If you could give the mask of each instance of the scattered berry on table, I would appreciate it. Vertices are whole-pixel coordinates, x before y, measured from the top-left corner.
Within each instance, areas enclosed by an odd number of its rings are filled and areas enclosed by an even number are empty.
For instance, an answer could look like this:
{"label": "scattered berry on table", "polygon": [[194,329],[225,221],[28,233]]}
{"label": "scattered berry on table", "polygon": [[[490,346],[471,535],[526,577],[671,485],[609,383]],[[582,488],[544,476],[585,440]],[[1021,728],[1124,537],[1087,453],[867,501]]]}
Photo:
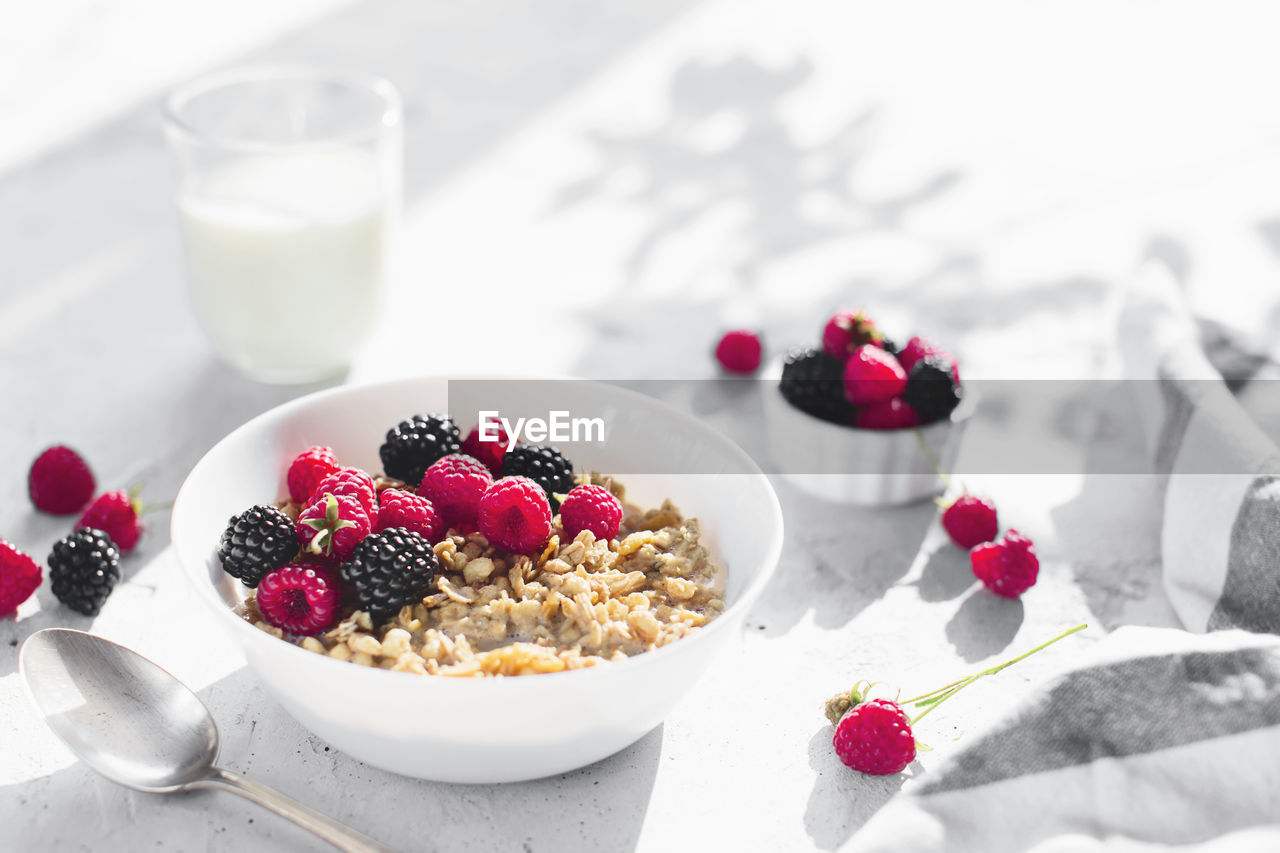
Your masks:
{"label": "scattered berry on table", "polygon": [[55,597],[69,608],[87,616],[96,616],[121,576],[119,564],[121,556],[120,550],[105,531],[83,527],[55,543],[47,560],[52,591]]}
{"label": "scattered berry on table", "polygon": [[963,389],[954,379],[945,361],[934,354],[916,361],[910,369],[903,397],[918,413],[922,423],[930,423],[945,418],[956,408],[962,397]]}
{"label": "scattered berry on table", "polygon": [[524,476],[507,476],[495,482],[486,492],[480,502],[478,518],[480,531],[490,543],[514,553],[531,553],[545,544],[551,532],[552,512],[549,505],[547,493],[539,484]]}
{"label": "scattered berry on table", "polygon": [[218,553],[223,570],[251,588],[256,587],[266,574],[290,561],[299,550],[295,524],[281,509],[267,505],[256,505],[231,518],[220,539]]}
{"label": "scattered berry on table", "polygon": [[144,529],[140,519],[143,508],[134,493],[117,490],[99,495],[84,512],[75,525],[77,529],[86,527],[104,531],[123,554],[128,554],[135,548]]}
{"label": "scattered berry on table", "polygon": [[474,427],[463,441],[461,445],[461,453],[478,459],[485,464],[495,478],[501,476],[502,461],[507,449],[510,438],[505,428],[500,423],[490,427],[490,434],[497,434],[497,440],[480,440],[480,426]]}
{"label": "scattered berry on table", "polygon": [[38,510],[57,515],[71,514],[82,510],[92,497],[96,486],[94,477],[88,465],[78,453],[69,447],[58,445],[46,449],[34,461],[28,474],[28,490],[30,498]]}
{"label": "scattered berry on table", "polygon": [[267,623],[295,635],[311,636],[321,633],[331,627],[336,620],[341,599],[341,587],[332,569],[305,563],[290,563],[270,571],[257,586],[256,601],[259,612]]}
{"label": "scattered berry on table", "polygon": [[369,536],[356,547],[350,558],[338,568],[342,582],[355,590],[361,609],[378,618],[383,618],[398,612],[402,607],[418,603],[434,589],[439,565],[431,544],[426,538],[402,528],[392,528]]}
{"label": "scattered berry on table", "polygon": [[292,460],[287,473],[287,482],[290,498],[300,504],[306,504],[314,494],[321,481],[339,469],[333,449],[325,446],[312,446]]}
{"label": "scattered berry on table", "polygon": [[843,380],[845,397],[852,405],[866,405],[887,400],[902,395],[907,383],[907,375],[894,356],[875,346],[869,344],[858,347],[844,365]]}
{"label": "scattered berry on table", "polygon": [[361,504],[356,498],[346,495],[337,496],[323,492],[316,495],[308,505],[300,512],[296,528],[297,540],[302,550],[321,560],[341,561],[350,557],[357,544],[370,534],[371,523]]}
{"label": "scattered berry on table", "polygon": [[843,310],[835,313],[826,323],[822,334],[823,350],[829,355],[838,359],[842,362],[848,359],[859,347],[869,344],[878,344],[882,337],[872,320],[862,310],[854,311]]}
{"label": "scattered berry on table", "polygon": [[375,483],[369,474],[357,468],[348,467],[339,469],[321,480],[312,496],[312,501],[316,496],[330,493],[337,497],[344,496],[355,498],[360,504],[371,522],[376,521],[378,506]]}
{"label": "scattered berry on table", "polygon": [[428,467],[441,457],[458,452],[460,448],[459,430],[450,417],[445,414],[415,415],[389,430],[379,452],[385,475],[410,484],[419,483]]}
{"label": "scattered berry on table", "polygon": [[461,454],[451,454],[438,460],[428,468],[418,489],[418,493],[428,499],[443,518],[446,526],[461,530],[470,530],[474,528],[479,503],[485,492],[493,483],[492,474],[484,463],[473,457]]}
{"label": "scattered berry on table", "polygon": [[878,430],[896,430],[915,426],[920,423],[920,418],[914,409],[900,397],[895,397],[888,400],[869,404],[858,409],[853,421],[854,426],[865,429]]}
{"label": "scattered berry on table", "polygon": [[42,567],[31,557],[0,538],[0,616],[11,613],[31,596],[41,583],[42,577]]}
{"label": "scattered berry on table", "polygon": [[902,367],[908,371],[919,361],[927,357],[933,356],[942,360],[947,366],[955,383],[960,384],[957,359],[950,352],[926,339],[916,336],[909,339],[907,343],[897,355]]}
{"label": "scattered berry on table", "polygon": [[941,517],[941,523],[953,542],[958,546],[969,549],[984,542],[994,541],[998,533],[998,519],[996,507],[991,500],[971,494],[963,494],[944,507]]}
{"label": "scattered berry on table", "polygon": [[[901,772],[914,758],[918,749],[925,748],[914,739],[913,727],[950,698],[981,678],[995,674],[1063,639],[1088,627],[1082,624],[1066,630],[1053,638],[1011,659],[909,699],[869,699],[868,694],[877,684],[860,680],[851,690],[836,695],[825,703],[824,714],[835,728],[833,739],[834,750],[843,763],[863,773],[881,775]],[[909,705],[920,710],[914,717],[909,717],[904,708]]]}
{"label": "scattered berry on table", "polygon": [[854,416],[855,408],[845,399],[843,384],[844,362],[816,348],[789,352],[784,360],[780,385],[781,394],[791,405],[813,416],[835,423],[848,424]]}
{"label": "scattered berry on table", "polygon": [[761,361],[762,347],[758,335],[753,331],[745,329],[738,329],[727,332],[720,340],[715,349],[715,357],[723,368],[731,373],[744,374],[754,373],[759,367]]}
{"label": "scattered berry on table", "polygon": [[1039,563],[1032,540],[1012,528],[1000,540],[979,544],[969,552],[973,574],[993,593],[1008,598],[1017,598],[1037,582]]}
{"label": "scattered berry on table", "polygon": [[620,501],[606,488],[600,485],[589,484],[577,486],[570,490],[560,508],[561,523],[566,536],[572,540],[583,530],[590,530],[597,540],[610,540],[616,536],[623,516],[623,508]]}
{"label": "scattered berry on table", "polygon": [[907,767],[915,757],[917,748],[909,717],[897,703],[887,699],[873,699],[855,705],[847,711],[836,726],[833,741],[836,754],[845,765],[861,772],[873,775],[897,774]]}
{"label": "scattered berry on table", "polygon": [[442,538],[446,529],[444,519],[429,500],[422,496],[398,489],[386,488],[379,495],[379,509],[376,523],[372,530],[376,533],[391,528],[403,528],[420,535],[434,543]]}
{"label": "scattered berry on table", "polygon": [[574,487],[573,467],[571,461],[566,459],[555,447],[525,444],[517,446],[504,456],[502,471],[502,477],[521,476],[532,480],[544,489],[553,509],[558,509],[559,499],[555,496],[566,494]]}

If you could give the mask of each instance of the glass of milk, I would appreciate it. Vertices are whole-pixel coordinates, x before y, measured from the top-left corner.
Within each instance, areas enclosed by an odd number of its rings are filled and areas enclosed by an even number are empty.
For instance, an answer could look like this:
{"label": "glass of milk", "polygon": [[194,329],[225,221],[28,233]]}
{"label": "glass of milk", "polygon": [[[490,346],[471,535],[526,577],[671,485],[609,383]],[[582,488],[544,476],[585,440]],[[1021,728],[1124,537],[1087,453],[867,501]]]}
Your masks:
{"label": "glass of milk", "polygon": [[377,325],[400,207],[402,155],[401,99],[390,83],[372,75],[293,67],[236,69],[199,79],[175,91],[168,100],[166,130],[179,164],[178,206],[193,301],[199,319],[218,354],[232,366],[261,381],[283,383],[316,381],[341,375]]}

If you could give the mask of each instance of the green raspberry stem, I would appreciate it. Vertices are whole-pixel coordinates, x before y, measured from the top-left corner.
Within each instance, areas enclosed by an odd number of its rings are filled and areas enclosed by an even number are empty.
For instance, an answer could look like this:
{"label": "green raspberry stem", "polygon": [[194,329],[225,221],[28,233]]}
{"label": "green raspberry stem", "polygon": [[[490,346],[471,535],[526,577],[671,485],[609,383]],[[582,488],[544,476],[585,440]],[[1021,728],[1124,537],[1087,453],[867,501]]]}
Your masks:
{"label": "green raspberry stem", "polygon": [[911,430],[918,444],[925,455],[938,475],[943,485],[945,490],[949,490],[951,486],[950,476],[943,470],[937,457],[925,441],[918,428],[911,426]]}
{"label": "green raspberry stem", "polygon": [[939,705],[973,682],[983,677],[994,674],[1016,663],[1021,661],[1066,637],[1087,628],[1087,624],[1082,623],[1035,647],[1007,661],[964,678],[938,689],[914,698],[903,701],[902,705],[913,704],[917,707],[928,706],[910,721],[913,726]]}

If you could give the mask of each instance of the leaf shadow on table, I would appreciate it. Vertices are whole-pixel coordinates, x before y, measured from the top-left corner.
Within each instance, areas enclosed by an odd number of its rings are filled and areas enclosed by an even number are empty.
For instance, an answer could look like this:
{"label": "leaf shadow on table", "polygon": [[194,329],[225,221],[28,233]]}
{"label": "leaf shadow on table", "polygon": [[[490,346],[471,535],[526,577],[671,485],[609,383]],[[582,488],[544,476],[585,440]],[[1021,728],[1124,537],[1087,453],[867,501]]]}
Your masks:
{"label": "leaf shadow on table", "polygon": [[548,212],[553,215],[602,196],[624,193],[627,203],[648,209],[653,214],[626,261],[627,276],[632,282],[646,278],[660,263],[662,253],[687,233],[717,219],[730,207],[736,212],[734,255],[715,270],[752,286],[768,266],[830,241],[865,232],[898,229],[916,208],[948,193],[961,179],[955,170],[937,171],[895,191],[868,194],[855,180],[875,138],[881,110],[872,106],[854,115],[822,139],[807,138],[789,122],[788,101],[814,81],[815,69],[808,57],[798,57],[785,64],[769,64],[743,54],[723,58],[689,57],[673,70],[668,81],[666,116],[657,125],[636,130],[594,129],[585,134],[585,142],[595,150],[598,168],[562,188]]}
{"label": "leaf shadow on table", "polygon": [[[535,852],[566,850],[633,850],[639,838],[662,753],[663,731],[661,726],[617,754],[582,769],[532,782],[497,785],[458,785],[417,780],[375,769],[336,751],[295,721],[273,700],[245,667],[197,692],[218,721],[222,739],[220,764],[269,786],[396,849],[407,851],[502,849]],[[28,816],[17,824],[16,849],[49,851],[154,849],[202,851],[262,850],[315,851],[332,849],[294,826],[239,798],[215,792],[160,796],[136,793],[115,785],[78,762],[45,776],[0,788],[0,798]]]}
{"label": "leaf shadow on table", "polygon": [[[909,777],[902,773],[884,776],[870,776],[853,770],[840,762],[832,747],[833,727],[826,724],[810,738],[808,749],[809,766],[815,771],[815,783],[806,806],[804,818],[807,833],[819,849],[834,850],[843,844],[900,790]],[[914,775],[923,770],[917,761],[908,766]]]}

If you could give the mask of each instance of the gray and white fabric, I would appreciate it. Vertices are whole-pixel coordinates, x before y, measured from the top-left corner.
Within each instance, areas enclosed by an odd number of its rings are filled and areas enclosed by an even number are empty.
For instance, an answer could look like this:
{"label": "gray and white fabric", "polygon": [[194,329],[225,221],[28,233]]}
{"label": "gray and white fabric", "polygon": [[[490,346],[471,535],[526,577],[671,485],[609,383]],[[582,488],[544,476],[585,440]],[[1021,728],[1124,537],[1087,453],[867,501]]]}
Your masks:
{"label": "gray and white fabric", "polygon": [[983,732],[971,732],[963,749],[941,767],[907,786],[849,841],[850,851],[1148,851],[1175,847],[1181,851],[1280,851],[1280,483],[1277,447],[1242,408],[1201,347],[1200,332],[1173,278],[1161,266],[1148,266],[1134,279],[1119,319],[1118,338],[1126,377],[1131,380],[1156,475],[1163,479],[1162,576],[1167,595],[1185,629],[1121,627],[1096,645],[1085,663],[1050,682]]}

